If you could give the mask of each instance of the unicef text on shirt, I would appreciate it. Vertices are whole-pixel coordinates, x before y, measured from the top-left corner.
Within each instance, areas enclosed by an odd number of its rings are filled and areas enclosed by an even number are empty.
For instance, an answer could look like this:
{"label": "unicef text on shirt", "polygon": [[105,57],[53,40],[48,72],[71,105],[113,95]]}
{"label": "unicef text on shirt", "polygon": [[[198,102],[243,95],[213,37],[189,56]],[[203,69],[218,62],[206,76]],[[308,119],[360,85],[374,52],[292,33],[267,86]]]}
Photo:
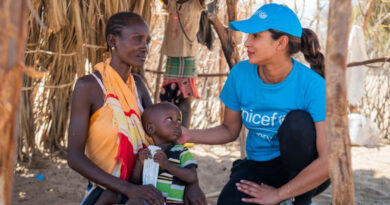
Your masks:
{"label": "unicef text on shirt", "polygon": [[268,126],[273,126],[275,125],[275,121],[279,123],[279,125],[282,124],[283,121],[286,115],[284,114],[280,114],[276,112],[275,112],[270,115],[262,115],[258,113],[254,113],[253,110],[249,110],[249,111],[243,109],[242,112],[242,120],[247,122],[248,123],[257,125]]}

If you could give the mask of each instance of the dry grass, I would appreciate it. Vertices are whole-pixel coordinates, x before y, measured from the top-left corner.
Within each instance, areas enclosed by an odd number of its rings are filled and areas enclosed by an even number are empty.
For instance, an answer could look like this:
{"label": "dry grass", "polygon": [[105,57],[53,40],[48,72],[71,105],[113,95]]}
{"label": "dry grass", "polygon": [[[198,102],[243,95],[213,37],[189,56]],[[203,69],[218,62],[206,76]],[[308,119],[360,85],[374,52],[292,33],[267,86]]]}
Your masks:
{"label": "dry grass", "polygon": [[148,22],[151,18],[151,11],[154,5],[144,0],[74,0],[54,1],[32,0],[32,6],[48,29],[43,29],[31,13],[29,19],[29,32],[25,63],[39,71],[45,72],[45,77],[37,80],[24,75],[22,99],[22,109],[20,120],[22,130],[19,142],[18,156],[19,160],[31,160],[38,149],[52,152],[63,151],[66,146],[66,139],[69,120],[71,96],[73,84],[78,77],[90,72],[91,66],[107,57],[104,35],[105,23],[109,16],[120,11],[135,11],[143,15]]}

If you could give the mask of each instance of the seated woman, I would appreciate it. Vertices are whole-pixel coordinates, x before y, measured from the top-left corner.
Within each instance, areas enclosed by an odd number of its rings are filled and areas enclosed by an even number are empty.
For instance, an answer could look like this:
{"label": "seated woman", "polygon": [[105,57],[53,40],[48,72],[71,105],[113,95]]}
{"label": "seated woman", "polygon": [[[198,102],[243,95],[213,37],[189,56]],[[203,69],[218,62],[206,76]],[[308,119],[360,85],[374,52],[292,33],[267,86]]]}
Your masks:
{"label": "seated woman", "polygon": [[[141,16],[131,12],[121,12],[110,17],[106,26],[106,39],[108,48],[111,52],[112,58],[96,65],[94,73],[84,76],[77,80],[74,90],[69,131],[68,152],[68,163],[70,167],[80,173],[90,181],[87,194],[80,204],[94,204],[106,188],[118,194],[118,203],[138,204],[135,202],[154,204],[164,204],[164,199],[161,193],[152,186],[145,186],[132,184],[128,180],[131,176],[138,152],[141,148],[151,144],[144,132],[140,118],[144,108],[152,104],[150,97],[142,80],[139,76],[131,74],[131,67],[142,67],[149,51],[150,33],[148,26]],[[191,204],[205,204],[205,198],[196,182],[188,186],[185,193],[185,200]]]}
{"label": "seated woman", "polygon": [[[324,57],[320,51],[318,40],[314,32],[309,29],[303,29],[295,13],[287,7],[279,4],[266,4],[257,10],[250,19],[230,23],[230,29],[248,33],[248,37],[245,43],[248,53],[249,60],[239,62],[231,71],[226,81],[220,97],[225,106],[223,125],[203,130],[188,130],[183,128],[181,143],[188,141],[197,143],[212,144],[221,144],[233,141],[238,137],[242,124],[249,130],[246,145],[247,155],[246,159],[234,162],[230,179],[222,190],[217,203],[221,205],[256,203],[256,204],[277,204],[285,199],[295,198],[294,204],[310,204],[312,197],[321,192],[329,185],[329,174],[327,162],[327,155],[325,127],[325,81],[323,77],[324,63]],[[311,69],[295,60],[290,56],[298,52],[302,52],[306,60],[310,63]]]}

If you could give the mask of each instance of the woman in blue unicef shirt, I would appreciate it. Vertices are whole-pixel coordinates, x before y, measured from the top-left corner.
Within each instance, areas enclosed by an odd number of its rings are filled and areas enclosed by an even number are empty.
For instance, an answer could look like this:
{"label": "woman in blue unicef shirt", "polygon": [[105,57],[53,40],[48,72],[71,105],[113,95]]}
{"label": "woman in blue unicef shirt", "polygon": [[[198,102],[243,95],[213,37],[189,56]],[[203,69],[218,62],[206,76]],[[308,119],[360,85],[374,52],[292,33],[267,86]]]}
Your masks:
{"label": "woman in blue unicef shirt", "polygon": [[[239,62],[231,71],[226,81],[220,97],[225,106],[224,120],[221,126],[202,130],[184,130],[180,142],[191,142],[207,144],[222,144],[237,140],[242,124],[249,130],[246,144],[247,158],[234,162],[231,172],[231,177],[223,189],[218,200],[218,204],[233,205],[252,203],[265,204],[276,204],[286,200],[291,201],[295,204],[311,204],[311,198],[321,192],[329,186],[329,174],[327,162],[327,151],[325,127],[325,101],[324,58],[320,50],[318,39],[315,33],[309,29],[303,29],[295,13],[287,7],[279,4],[266,4],[258,9],[251,18],[244,20],[229,23],[231,29],[249,34],[245,44],[248,54],[249,60]],[[310,63],[311,69],[293,59],[291,55],[300,51],[303,53],[306,60]]]}

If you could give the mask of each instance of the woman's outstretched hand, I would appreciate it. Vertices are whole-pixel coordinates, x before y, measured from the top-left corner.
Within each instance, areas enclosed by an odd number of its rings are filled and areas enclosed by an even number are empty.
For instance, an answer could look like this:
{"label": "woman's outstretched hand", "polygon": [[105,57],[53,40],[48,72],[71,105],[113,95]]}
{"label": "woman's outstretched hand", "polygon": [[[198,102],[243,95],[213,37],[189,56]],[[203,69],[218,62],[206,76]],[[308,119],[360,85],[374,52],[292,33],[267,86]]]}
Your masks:
{"label": "woman's outstretched hand", "polygon": [[186,128],[182,126],[181,128],[182,130],[182,134],[177,140],[177,141],[179,144],[183,144],[189,142],[189,138],[188,133],[189,130]]}
{"label": "woman's outstretched hand", "polygon": [[245,180],[241,180],[240,183],[236,184],[238,190],[253,197],[254,198],[242,198],[242,201],[249,203],[261,204],[266,205],[277,204],[281,201],[282,201],[279,197],[279,195],[277,189],[273,187],[263,184],[259,185],[253,182],[252,182]]}

